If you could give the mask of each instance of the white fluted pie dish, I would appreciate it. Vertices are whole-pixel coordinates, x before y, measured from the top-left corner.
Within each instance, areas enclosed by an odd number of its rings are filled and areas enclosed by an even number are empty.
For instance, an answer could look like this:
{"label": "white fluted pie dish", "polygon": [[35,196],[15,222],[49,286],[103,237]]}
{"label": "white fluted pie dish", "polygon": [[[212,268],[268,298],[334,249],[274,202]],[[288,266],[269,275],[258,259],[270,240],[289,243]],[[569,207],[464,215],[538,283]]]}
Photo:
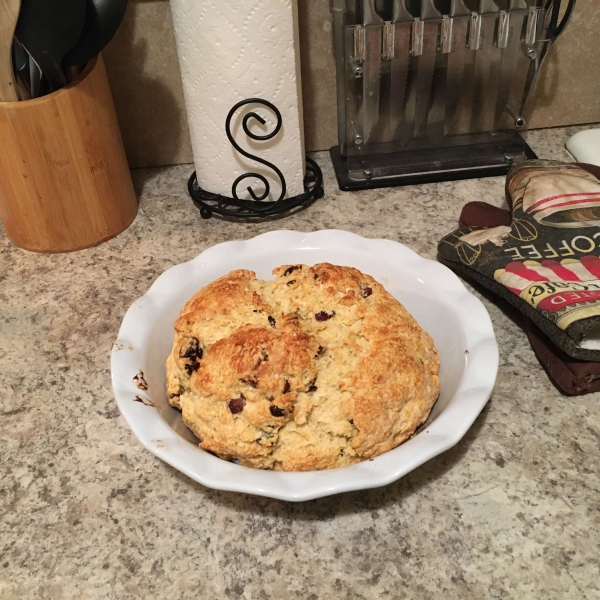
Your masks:
{"label": "white fluted pie dish", "polygon": [[[276,231],[245,241],[227,242],[208,249],[192,261],[173,267],[160,276],[147,293],[134,303],[125,316],[111,359],[113,389],[118,406],[126,421],[142,445],[158,457],[198,482],[210,488],[254,494],[290,501],[302,501],[344,492],[387,485],[453,446],[462,438],[488,401],[495,382],[498,366],[498,348],[489,315],[481,303],[450,270],[438,263],[421,257],[401,244],[386,240],[367,239],[348,232],[334,230],[311,233]],[[194,437],[183,424],[180,413],[170,407],[167,400],[165,362],[172,348],[174,322],[186,301],[202,287],[235,269],[253,269],[261,279],[272,278],[271,270],[279,265],[301,263],[311,265],[321,262],[354,267],[376,279],[411,312],[418,322],[433,338],[440,355],[441,394],[428,420],[411,439],[395,449],[372,460],[334,470],[297,473],[274,472],[248,468],[222,460],[198,448]]]}

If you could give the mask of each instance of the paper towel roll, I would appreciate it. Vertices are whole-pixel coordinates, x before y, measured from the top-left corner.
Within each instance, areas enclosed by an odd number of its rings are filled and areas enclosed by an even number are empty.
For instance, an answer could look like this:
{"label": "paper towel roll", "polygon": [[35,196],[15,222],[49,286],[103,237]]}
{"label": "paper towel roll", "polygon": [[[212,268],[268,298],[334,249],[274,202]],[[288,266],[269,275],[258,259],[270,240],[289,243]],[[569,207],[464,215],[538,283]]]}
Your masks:
{"label": "paper towel roll", "polygon": [[[241,156],[232,146],[225,133],[225,122],[230,109],[241,100],[256,97],[272,102],[280,111],[283,119],[283,128],[271,141],[260,142],[249,140],[242,130],[242,118],[251,110],[261,115],[267,122],[264,127],[251,118],[248,125],[255,134],[264,135],[276,129],[277,119],[267,108],[252,105],[239,109],[232,121],[232,135],[243,149],[276,165],[286,178],[287,198],[304,192],[303,182],[305,170],[297,10],[297,0],[170,0],[174,24],[195,163],[199,185],[206,191],[231,197],[233,183],[237,177],[248,172],[256,172],[266,176],[271,184],[270,200],[276,200],[281,192],[280,182],[271,170]],[[249,197],[245,189],[250,184],[260,196],[265,187],[259,182],[245,180],[240,189],[240,197]]]}

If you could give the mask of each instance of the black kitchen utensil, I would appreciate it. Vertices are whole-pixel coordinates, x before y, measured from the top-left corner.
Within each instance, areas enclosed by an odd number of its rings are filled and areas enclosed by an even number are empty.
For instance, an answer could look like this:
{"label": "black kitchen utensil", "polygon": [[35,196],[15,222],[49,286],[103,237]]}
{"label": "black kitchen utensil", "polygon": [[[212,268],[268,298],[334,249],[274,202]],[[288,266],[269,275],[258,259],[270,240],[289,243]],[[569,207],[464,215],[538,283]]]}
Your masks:
{"label": "black kitchen utensil", "polygon": [[12,50],[13,60],[13,69],[17,77],[20,97],[21,100],[27,100],[39,97],[42,93],[43,76],[40,69],[25,48],[15,38],[13,44]]}
{"label": "black kitchen utensil", "polygon": [[16,29],[15,36],[27,50],[43,73],[48,83],[49,91],[53,92],[65,86],[67,82],[61,64],[65,55],[79,39],[85,22],[86,6],[86,0],[22,0],[21,10]]}
{"label": "black kitchen utensil", "polygon": [[12,50],[12,62],[13,70],[15,74],[17,83],[17,87],[19,94],[21,100],[31,99],[30,78],[29,55],[23,47],[19,45],[17,41],[13,41]]}
{"label": "black kitchen utensil", "polygon": [[569,0],[568,4],[560,21],[559,18],[561,11],[561,0],[549,0],[546,4],[546,10],[552,10],[550,21],[548,28],[548,32],[552,41],[555,41],[557,37],[561,35],[564,29],[568,23],[572,15],[575,5],[575,0]]}
{"label": "black kitchen utensil", "polygon": [[15,41],[12,46],[13,69],[16,75],[22,75],[26,72],[28,77],[29,70],[29,56],[25,49],[21,46]]}
{"label": "black kitchen utensil", "polygon": [[84,65],[106,47],[116,33],[121,23],[127,7],[127,0],[86,0],[86,17],[82,33],[74,46],[66,55],[63,61],[63,67]]}

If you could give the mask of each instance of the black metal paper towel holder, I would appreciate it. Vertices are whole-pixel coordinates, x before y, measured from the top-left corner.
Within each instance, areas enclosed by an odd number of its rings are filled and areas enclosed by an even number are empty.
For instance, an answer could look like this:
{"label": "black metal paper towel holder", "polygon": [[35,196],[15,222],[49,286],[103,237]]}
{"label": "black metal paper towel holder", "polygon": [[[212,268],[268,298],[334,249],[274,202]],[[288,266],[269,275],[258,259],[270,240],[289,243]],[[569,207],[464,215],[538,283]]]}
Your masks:
{"label": "black metal paper towel holder", "polygon": [[[289,198],[285,198],[287,187],[284,175],[276,165],[243,149],[235,140],[231,131],[231,122],[238,109],[250,104],[260,104],[267,107],[275,115],[277,122],[274,130],[261,136],[250,131],[249,122],[253,118],[263,125],[267,124],[265,119],[254,111],[247,113],[242,119],[242,127],[246,136],[252,140],[260,142],[271,140],[281,131],[283,119],[279,109],[271,102],[258,98],[250,98],[239,102],[229,111],[225,125],[225,132],[230,142],[237,152],[246,158],[257,162],[274,171],[281,184],[281,193],[276,201],[267,201],[271,188],[269,180],[260,173],[248,172],[238,177],[232,184],[232,197],[223,196],[206,191],[198,185],[197,175],[195,170],[188,182],[188,191],[194,203],[199,209],[202,218],[209,219],[215,215],[241,221],[261,219],[283,215],[297,208],[305,208],[324,195],[322,170],[312,158],[306,156],[306,173],[304,181],[305,193]],[[239,185],[248,178],[260,181],[264,187],[263,193],[257,194],[251,185],[246,187],[252,200],[240,198],[238,194]]]}

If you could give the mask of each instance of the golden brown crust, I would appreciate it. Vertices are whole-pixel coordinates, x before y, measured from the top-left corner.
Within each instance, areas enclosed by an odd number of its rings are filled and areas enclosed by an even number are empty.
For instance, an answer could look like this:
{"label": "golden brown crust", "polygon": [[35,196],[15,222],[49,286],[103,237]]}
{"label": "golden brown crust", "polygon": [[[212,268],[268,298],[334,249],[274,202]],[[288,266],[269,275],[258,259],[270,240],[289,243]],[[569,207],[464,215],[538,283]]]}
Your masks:
{"label": "golden brown crust", "polygon": [[227,459],[236,459],[245,466],[290,471],[316,470],[349,465],[390,450],[406,440],[426,420],[439,394],[439,359],[431,337],[421,329],[406,309],[372,278],[353,268],[323,264],[314,266],[288,265],[274,270],[276,281],[259,281],[251,271],[235,271],[203,288],[187,303],[175,325],[174,347],[167,364],[169,402],[182,411],[184,421],[201,440],[201,447]]}

